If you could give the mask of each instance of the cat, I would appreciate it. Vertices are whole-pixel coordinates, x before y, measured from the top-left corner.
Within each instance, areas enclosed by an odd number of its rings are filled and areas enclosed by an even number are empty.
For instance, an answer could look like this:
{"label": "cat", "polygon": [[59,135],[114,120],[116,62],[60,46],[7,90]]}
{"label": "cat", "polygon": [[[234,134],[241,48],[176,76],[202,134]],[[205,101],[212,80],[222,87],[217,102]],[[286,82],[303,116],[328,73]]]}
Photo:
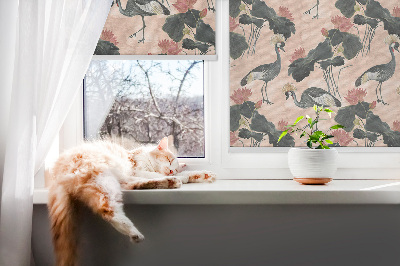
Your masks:
{"label": "cat", "polygon": [[123,210],[122,194],[121,189],[131,190],[136,189],[171,189],[181,187],[182,183],[211,182],[216,181],[216,175],[208,171],[184,171],[185,164],[179,164],[178,160],[168,148],[168,138],[163,138],[157,146],[143,146],[129,151],[116,143],[108,141],[98,141],[86,143],[61,154],[52,169],[53,182],[49,189],[49,199],[48,206],[57,266],[77,265],[77,249],[76,228],[77,212],[76,203],[83,203],[109,223],[119,232],[130,237],[132,241],[137,242],[144,241],[144,237],[125,214]]}

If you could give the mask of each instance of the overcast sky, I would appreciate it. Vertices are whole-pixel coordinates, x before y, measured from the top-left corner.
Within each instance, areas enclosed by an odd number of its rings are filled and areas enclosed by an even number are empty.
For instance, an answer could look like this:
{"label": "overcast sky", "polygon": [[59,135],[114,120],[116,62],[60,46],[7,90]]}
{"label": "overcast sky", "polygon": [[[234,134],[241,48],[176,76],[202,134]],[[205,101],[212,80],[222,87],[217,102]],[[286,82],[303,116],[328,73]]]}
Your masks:
{"label": "overcast sky", "polygon": [[[158,60],[152,62],[161,63],[162,70],[156,69],[153,70],[153,76],[149,77],[155,86],[157,95],[169,95],[169,88],[179,86],[179,80],[172,81],[169,75],[164,72],[169,70],[168,69],[172,72],[174,76],[180,79],[184,75],[175,70],[180,67],[185,70],[192,61],[180,60]],[[192,77],[184,82],[185,96],[199,96],[203,95],[203,64],[197,64],[191,71]],[[108,60],[107,63],[109,71],[108,75],[112,75],[115,69],[122,68],[124,69],[126,73],[129,73],[129,69],[133,66],[133,74],[137,71],[137,73],[142,74],[142,70],[136,65],[136,61],[124,60]],[[150,64],[150,60],[141,60],[140,62],[145,68]],[[139,78],[143,78],[143,75],[138,75],[138,78],[131,74],[131,79]]]}

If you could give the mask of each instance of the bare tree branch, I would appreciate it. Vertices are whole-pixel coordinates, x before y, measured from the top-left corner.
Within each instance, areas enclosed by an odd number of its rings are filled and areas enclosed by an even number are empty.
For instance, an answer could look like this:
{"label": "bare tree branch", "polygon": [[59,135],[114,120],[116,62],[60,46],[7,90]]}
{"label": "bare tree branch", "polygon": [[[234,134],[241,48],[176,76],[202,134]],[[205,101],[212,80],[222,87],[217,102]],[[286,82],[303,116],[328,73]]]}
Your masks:
{"label": "bare tree branch", "polygon": [[184,74],[180,82],[179,88],[177,94],[175,102],[174,110],[174,114],[176,114],[176,109],[178,104],[179,98],[181,94],[183,85],[185,81],[187,76],[190,72],[193,67],[197,64],[201,62],[202,61],[193,61],[187,69]]}
{"label": "bare tree branch", "polygon": [[148,74],[148,70],[145,70],[141,64],[140,65],[139,60],[137,60],[137,62],[138,66],[142,69],[146,77],[146,78],[148,85],[149,92],[152,99],[155,107],[157,111],[161,116],[162,114],[162,112],[161,112],[158,104],[155,98],[150,81],[149,75]]}

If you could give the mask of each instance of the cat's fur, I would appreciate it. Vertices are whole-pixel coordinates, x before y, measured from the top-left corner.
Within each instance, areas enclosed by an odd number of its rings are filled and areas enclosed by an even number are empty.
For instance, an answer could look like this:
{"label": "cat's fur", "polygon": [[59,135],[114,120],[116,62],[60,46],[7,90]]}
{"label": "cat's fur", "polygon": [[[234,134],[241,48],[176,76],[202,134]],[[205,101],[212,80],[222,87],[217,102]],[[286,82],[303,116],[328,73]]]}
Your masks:
{"label": "cat's fur", "polygon": [[80,202],[86,205],[94,212],[98,214],[120,232],[136,242],[140,242],[144,237],[125,214],[123,210],[122,194],[121,189],[156,189],[179,188],[183,183],[194,182],[215,182],[215,174],[205,171],[182,171],[183,166],[179,164],[177,159],[168,149],[168,138],[163,138],[157,146],[146,146],[129,151],[115,143],[104,141],[86,143],[79,147],[69,150],[61,155],[52,169],[53,183],[49,190],[49,201],[48,205],[53,237],[53,242],[58,266],[76,265],[77,258],[76,221],[76,203]]}

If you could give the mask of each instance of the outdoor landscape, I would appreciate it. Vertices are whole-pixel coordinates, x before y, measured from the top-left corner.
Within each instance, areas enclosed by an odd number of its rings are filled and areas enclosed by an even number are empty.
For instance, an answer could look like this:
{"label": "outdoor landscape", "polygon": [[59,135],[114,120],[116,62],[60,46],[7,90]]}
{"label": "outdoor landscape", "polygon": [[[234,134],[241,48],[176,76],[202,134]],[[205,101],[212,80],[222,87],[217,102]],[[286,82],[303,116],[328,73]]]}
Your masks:
{"label": "outdoor landscape", "polygon": [[179,157],[204,157],[204,121],[203,98],[203,61],[184,60],[180,61],[151,61],[93,60],[85,78],[84,104],[85,108],[85,138],[89,140],[94,139],[112,139],[120,141],[129,148],[138,144],[156,144],[163,136],[168,136],[173,145],[171,149],[176,150]]}

